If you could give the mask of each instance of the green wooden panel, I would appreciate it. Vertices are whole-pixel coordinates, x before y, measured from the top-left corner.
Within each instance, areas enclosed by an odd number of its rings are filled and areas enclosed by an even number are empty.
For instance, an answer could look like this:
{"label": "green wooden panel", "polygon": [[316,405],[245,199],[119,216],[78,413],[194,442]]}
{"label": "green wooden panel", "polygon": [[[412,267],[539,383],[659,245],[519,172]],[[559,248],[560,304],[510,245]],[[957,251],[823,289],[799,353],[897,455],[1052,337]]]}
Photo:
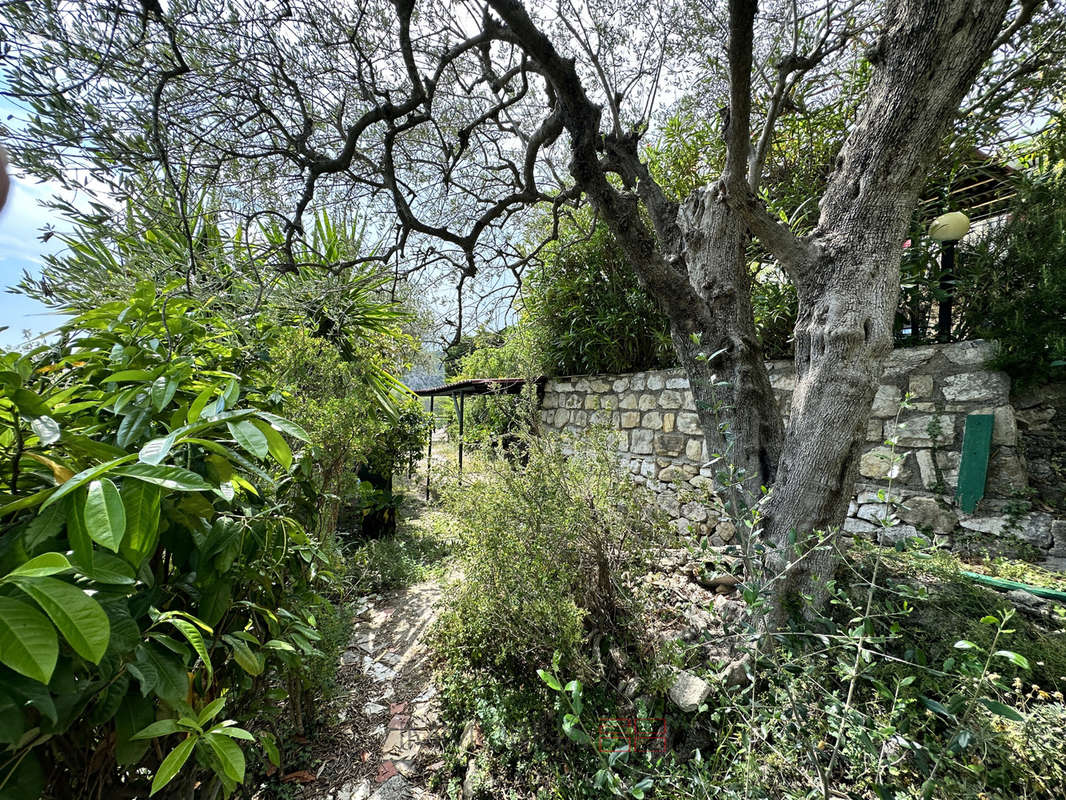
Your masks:
{"label": "green wooden panel", "polygon": [[994,420],[993,415],[979,414],[970,414],[966,419],[961,461],[956,495],[961,509],[968,513],[973,512],[984,493],[990,452]]}

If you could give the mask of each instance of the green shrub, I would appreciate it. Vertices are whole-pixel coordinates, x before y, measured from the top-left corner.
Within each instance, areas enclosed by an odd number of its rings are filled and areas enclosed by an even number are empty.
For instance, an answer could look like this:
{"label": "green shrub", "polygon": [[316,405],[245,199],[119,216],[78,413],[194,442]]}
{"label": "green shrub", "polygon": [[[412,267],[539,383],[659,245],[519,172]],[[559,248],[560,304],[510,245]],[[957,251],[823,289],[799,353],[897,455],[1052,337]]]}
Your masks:
{"label": "green shrub", "polygon": [[580,231],[572,230],[567,233],[576,241],[554,243],[549,247],[542,263],[531,272],[524,287],[522,324],[532,329],[544,374],[557,375],[600,373],[625,373],[672,366],[676,361],[666,317],[656,303],[639,283],[635,271],[608,229],[601,223],[593,225],[585,238],[577,238]]}
{"label": "green shrub", "polygon": [[961,315],[958,332],[962,338],[977,337],[998,340],[1000,349],[993,363],[1024,383],[1066,376],[1066,162],[1060,162],[1032,179],[1020,179],[1017,196],[1008,220],[996,226],[974,246],[961,254],[957,303]]}
{"label": "green shrub", "polygon": [[470,477],[449,492],[448,503],[460,527],[458,547],[464,578],[453,592],[436,630],[436,647],[450,673],[483,670],[501,680],[535,678],[535,670],[550,662],[554,651],[561,652],[565,668],[585,675],[598,655],[588,644],[614,641],[626,646],[635,609],[620,583],[622,570],[632,568],[661,533],[660,520],[650,517],[641,491],[621,470],[604,434],[570,454],[559,439],[538,438],[528,441],[528,464],[522,468],[500,458],[492,462],[489,472]]}
{"label": "green shrub", "polygon": [[[307,534],[280,491],[303,456],[304,431],[277,414],[270,392],[264,392],[248,345],[209,305],[157,291],[153,283],[141,282],[128,302],[112,302],[77,316],[60,328],[57,344],[0,356],[0,600],[4,630],[0,650],[1,747],[0,797],[35,797],[45,786],[80,796],[120,789],[147,796],[151,777],[172,796],[186,792],[198,781],[209,791],[233,792],[245,777],[245,740],[258,740],[274,760],[278,733],[265,710],[281,708],[300,725],[305,690],[319,688],[335,654],[321,651],[317,617],[331,612],[330,596],[339,581],[337,554],[330,541]],[[215,728],[229,717],[255,732],[232,726]]]}

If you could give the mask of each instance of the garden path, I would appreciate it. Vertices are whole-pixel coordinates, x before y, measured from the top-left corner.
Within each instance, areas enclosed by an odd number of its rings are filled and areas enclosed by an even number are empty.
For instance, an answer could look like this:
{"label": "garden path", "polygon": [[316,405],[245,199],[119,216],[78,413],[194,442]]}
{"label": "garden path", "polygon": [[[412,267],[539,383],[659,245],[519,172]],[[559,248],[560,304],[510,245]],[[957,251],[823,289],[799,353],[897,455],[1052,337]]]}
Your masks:
{"label": "garden path", "polygon": [[429,648],[424,640],[438,614],[444,579],[435,578],[394,591],[365,598],[358,612],[349,645],[342,655],[337,680],[348,689],[339,714],[341,722],[332,744],[306,797],[318,800],[436,800],[425,788],[433,773],[444,765],[440,760],[439,698],[433,681]]}

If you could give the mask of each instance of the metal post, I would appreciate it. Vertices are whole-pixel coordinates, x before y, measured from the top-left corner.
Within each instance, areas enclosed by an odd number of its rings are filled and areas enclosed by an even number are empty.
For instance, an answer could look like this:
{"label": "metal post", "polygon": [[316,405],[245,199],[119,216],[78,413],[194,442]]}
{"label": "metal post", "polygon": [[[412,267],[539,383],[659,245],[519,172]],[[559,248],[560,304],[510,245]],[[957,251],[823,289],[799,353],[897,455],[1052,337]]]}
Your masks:
{"label": "metal post", "polygon": [[465,397],[465,393],[460,392],[459,399],[459,437],[458,460],[459,474],[461,478],[463,467],[464,433]]}
{"label": "metal post", "polygon": [[938,307],[937,338],[939,342],[949,342],[951,338],[953,311],[953,303],[955,292],[955,251],[956,241],[948,240],[942,243],[941,264],[941,271],[939,285],[941,296]]}
{"label": "metal post", "polygon": [[430,497],[430,478],[432,451],[432,446],[433,436],[435,429],[434,403],[435,397],[430,395],[429,411],[431,422],[427,453],[427,467],[426,490],[426,500],[429,501]]}

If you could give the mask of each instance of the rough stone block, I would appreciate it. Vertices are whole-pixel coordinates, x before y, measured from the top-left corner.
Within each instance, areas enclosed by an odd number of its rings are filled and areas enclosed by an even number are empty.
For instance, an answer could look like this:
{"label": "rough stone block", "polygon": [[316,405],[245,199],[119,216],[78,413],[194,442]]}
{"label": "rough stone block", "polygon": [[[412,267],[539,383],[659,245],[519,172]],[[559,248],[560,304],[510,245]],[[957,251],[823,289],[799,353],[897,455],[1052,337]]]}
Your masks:
{"label": "rough stone block", "polygon": [[694,412],[681,412],[677,418],[677,427],[679,431],[691,435],[698,435],[702,436],[702,430],[698,415]]}
{"label": "rough stone block", "polygon": [[876,442],[881,443],[884,437],[883,432],[883,425],[882,420],[876,418],[872,418],[867,422],[866,440],[869,442]]}
{"label": "rough stone block", "polygon": [[665,412],[662,416],[662,428],[663,432],[674,432],[676,425],[676,414],[673,412]]}
{"label": "rough stone block", "polygon": [[641,428],[637,428],[629,434],[629,449],[639,455],[650,455],[652,452],[652,444],[656,436],[652,432]]}
{"label": "rough stone block", "polygon": [[563,407],[570,409],[578,409],[583,407],[584,401],[584,397],[582,394],[573,393],[566,395],[562,403]]}
{"label": "rough stone block", "polygon": [[1000,447],[994,450],[989,460],[986,484],[986,495],[994,497],[1008,497],[1028,487],[1028,476],[1023,458],[1012,448]]}
{"label": "rough stone block", "polygon": [[668,456],[675,457],[680,455],[684,450],[686,438],[684,435],[677,433],[659,433],[654,436],[654,451],[656,455]]}
{"label": "rough stone block", "polygon": [[898,348],[893,351],[887,361],[884,374],[886,378],[894,378],[909,374],[929,361],[937,351],[936,345],[911,348]]}
{"label": "rough stone block", "polygon": [[1061,558],[1066,557],[1066,520],[1053,520],[1050,526],[1050,530],[1052,535],[1052,542],[1050,550],[1051,557]]}
{"label": "rough stone block", "polygon": [[957,514],[950,508],[946,508],[933,498],[921,497],[913,497],[906,500],[898,512],[901,519],[921,530],[928,530],[934,533],[945,534],[949,533],[954,529],[958,522]]}
{"label": "rough stone block", "polygon": [[945,377],[942,382],[942,391],[947,402],[983,402],[1004,403],[1008,402],[1010,385],[1009,378],[1002,372],[971,372]]}
{"label": "rough stone block", "polygon": [[934,386],[933,376],[929,375],[910,376],[908,392],[915,398],[928,398],[932,397]]}
{"label": "rough stone block", "polygon": [[873,403],[871,412],[874,417],[894,417],[898,412],[901,400],[901,393],[899,387],[892,385],[882,385],[878,387]]}
{"label": "rough stone block", "polygon": [[703,451],[704,443],[702,439],[696,438],[691,438],[686,444],[685,457],[693,461],[701,461],[703,457]]}
{"label": "rough stone block", "polygon": [[638,404],[638,408],[642,411],[650,410],[657,407],[659,398],[657,394],[645,393],[640,396]]}
{"label": "rough stone block", "polygon": [[657,477],[660,481],[671,483],[683,481],[688,477],[682,469],[678,466],[671,465],[664,468],[660,471]]}
{"label": "rough stone block", "polygon": [[656,411],[648,411],[643,414],[641,421],[643,427],[654,430],[660,430],[662,426],[662,415]]}
{"label": "rough stone block", "polygon": [[587,392],[591,391],[591,385],[590,381],[586,378],[580,378],[574,382],[574,387],[576,391],[581,392]]}
{"label": "rough stone block", "polygon": [[672,702],[684,712],[691,712],[697,710],[711,692],[711,685],[689,672],[679,670],[676,675],[668,693]]}
{"label": "rough stone block", "polygon": [[600,404],[600,396],[593,394],[586,395],[583,407],[588,410],[594,410],[599,408]]}
{"label": "rough stone block", "polygon": [[619,407],[622,409],[626,409],[630,410],[638,408],[638,395],[633,392],[623,394],[619,402]]}
{"label": "rough stone block", "polygon": [[594,379],[590,381],[592,391],[599,393],[606,393],[611,391],[612,387],[611,383],[602,379]]}
{"label": "rough stone block", "polygon": [[570,412],[565,409],[559,409],[555,412],[554,423],[555,427],[561,428],[568,424],[570,420]]}
{"label": "rough stone block", "polygon": [[612,385],[612,391],[617,394],[624,392],[629,388],[630,382],[628,377],[622,377],[614,381]]}
{"label": "rough stone block", "polygon": [[630,388],[636,391],[643,391],[646,387],[646,375],[643,373],[637,373],[629,377],[630,384]]}
{"label": "rough stone block", "polygon": [[887,528],[882,528],[878,533],[878,543],[884,546],[893,546],[900,542],[905,542],[914,538],[918,538],[927,544],[931,541],[926,537],[920,534],[918,530],[912,526],[908,525],[897,525]]}
{"label": "rough stone block", "polygon": [[546,392],[541,403],[541,408],[546,409],[553,409],[558,407],[559,399],[559,394],[552,392]]}
{"label": "rough stone block", "polygon": [[997,536],[1003,535],[1009,524],[1008,517],[1001,515],[978,515],[960,514],[959,524],[965,529]]}
{"label": "rough stone block", "polygon": [[680,406],[683,410],[694,411],[697,409],[696,408],[693,394],[691,390],[685,390],[681,392],[681,402]]}
{"label": "rough stone block", "polygon": [[861,505],[856,514],[858,518],[874,524],[880,524],[882,520],[890,519],[894,511],[892,506],[886,503],[872,503]]}
{"label": "rough stone block", "polygon": [[666,389],[689,389],[689,382],[687,378],[681,377],[674,377],[666,380],[665,385]]}
{"label": "rough stone block", "polygon": [[[910,472],[906,467],[906,453],[893,453],[890,447],[882,446],[869,450],[860,457],[859,471],[862,476],[873,479],[890,479],[907,480],[910,476]],[[894,463],[897,459],[899,463]]]}
{"label": "rough stone block", "polygon": [[896,423],[892,419],[884,423],[885,439],[894,440],[899,446],[926,446],[952,444],[955,440],[955,423],[953,415],[940,415],[932,414],[914,416]]}
{"label": "rough stone block", "polygon": [[845,520],[842,528],[848,533],[865,535],[868,539],[879,530],[880,526],[876,525],[867,521],[850,517]]}
{"label": "rough stone block", "polygon": [[1017,425],[1013,408],[1008,405],[994,408],[994,422],[992,442],[997,445],[1016,446],[1018,438]]}
{"label": "rough stone block", "polygon": [[[938,451],[934,463],[933,450],[917,450],[916,457],[922,483],[925,488],[931,490],[940,489],[952,494],[957,486],[959,465],[961,457],[960,453],[952,451]],[[937,473],[938,468],[943,481],[941,486]]]}
{"label": "rough stone block", "polygon": [[704,522],[708,517],[708,512],[705,506],[699,503],[693,502],[685,503],[681,508],[681,514],[686,518],[695,522]]}
{"label": "rough stone block", "polygon": [[682,405],[682,400],[681,393],[676,390],[665,389],[659,396],[658,404],[661,408],[668,409],[679,409]]}
{"label": "rough stone block", "polygon": [[995,354],[995,346],[993,342],[982,340],[972,340],[949,345],[941,348],[947,359],[954,364],[979,366],[988,361]]}
{"label": "rough stone block", "polygon": [[665,386],[665,380],[662,374],[657,372],[647,374],[646,379],[646,389],[655,391],[662,390]]}
{"label": "rough stone block", "polygon": [[637,427],[640,425],[641,417],[640,413],[635,411],[626,411],[621,413],[620,417],[620,421],[623,428],[629,429]]}

